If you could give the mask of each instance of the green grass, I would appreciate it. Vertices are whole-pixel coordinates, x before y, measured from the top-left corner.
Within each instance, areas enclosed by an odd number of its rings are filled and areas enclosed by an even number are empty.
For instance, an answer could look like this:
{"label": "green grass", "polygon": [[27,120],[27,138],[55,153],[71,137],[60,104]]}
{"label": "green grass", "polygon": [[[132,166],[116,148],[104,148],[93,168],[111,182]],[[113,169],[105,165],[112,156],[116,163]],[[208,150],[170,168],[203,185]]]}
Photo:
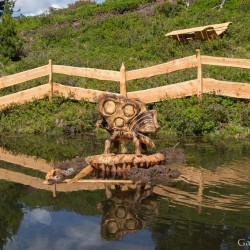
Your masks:
{"label": "green grass", "polygon": [[[214,8],[220,4],[219,0],[206,1],[198,0],[188,8],[180,1],[175,5],[166,2],[161,5],[156,6],[155,1],[137,0],[123,1],[107,1],[103,4],[83,3],[72,4],[69,8],[55,11],[50,14],[33,17],[21,17],[16,20],[18,27],[19,33],[24,40],[23,55],[20,61],[6,63],[0,67],[0,75],[7,75],[41,66],[47,64],[50,58],[56,64],[114,70],[119,70],[123,61],[127,70],[151,66],[187,56],[194,55],[197,48],[201,49],[201,53],[207,55],[237,58],[250,58],[249,32],[250,20],[247,12],[250,7],[250,1],[236,0],[227,0],[222,10]],[[215,136],[219,135],[223,137],[231,136],[238,137],[240,133],[243,137],[249,137],[249,101],[213,96],[208,96],[199,104],[196,97],[186,98],[179,100],[169,100],[149,106],[158,110],[160,122],[166,133],[175,134],[179,136]],[[70,130],[81,133],[92,130],[98,115],[94,105],[83,102],[56,99],[50,102],[48,98],[31,104],[25,104],[19,107],[11,107],[1,113],[0,133],[66,133]],[[193,41],[180,43],[164,36],[169,31],[229,21],[233,22],[225,35],[219,39],[211,41]],[[127,83],[128,91],[144,89],[176,83],[197,78],[197,73],[196,69],[191,69],[145,79],[135,80]],[[250,74],[249,70],[226,67],[203,66],[203,76],[217,79],[250,83]],[[118,83],[56,74],[54,78],[55,81],[66,85],[118,92],[119,88]],[[47,79],[43,78],[37,80],[0,90],[0,95],[4,95],[45,83]],[[63,119],[63,127],[56,126],[58,120]],[[151,4],[155,4],[155,8],[147,9]]]}

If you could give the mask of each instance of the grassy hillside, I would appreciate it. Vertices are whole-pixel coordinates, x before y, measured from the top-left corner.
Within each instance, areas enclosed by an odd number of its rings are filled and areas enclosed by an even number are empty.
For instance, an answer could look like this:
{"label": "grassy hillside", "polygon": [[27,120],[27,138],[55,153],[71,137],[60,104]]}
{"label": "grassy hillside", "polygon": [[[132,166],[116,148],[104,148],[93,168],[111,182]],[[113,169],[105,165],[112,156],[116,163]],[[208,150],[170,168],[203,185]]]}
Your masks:
{"label": "grassy hillside", "polygon": [[[0,75],[7,75],[47,64],[50,58],[56,64],[78,66],[114,70],[119,70],[123,61],[128,70],[150,66],[186,56],[194,55],[195,49],[200,48],[203,54],[236,58],[250,58],[250,20],[249,16],[250,0],[227,0],[223,8],[218,10],[219,0],[204,1],[198,0],[187,8],[182,1],[172,4],[167,1],[139,0],[129,0],[125,2],[118,0],[109,0],[102,4],[84,3],[76,3],[63,10],[51,10],[50,14],[33,17],[21,17],[16,20],[19,32],[24,41],[24,45],[22,59],[17,62],[8,62],[0,67]],[[206,96],[203,102],[199,104],[196,97],[167,101],[149,106],[158,110],[160,122],[166,132],[180,136],[218,134],[226,136],[247,137],[250,133],[250,101],[210,96]],[[47,99],[24,105],[20,107],[11,107],[1,113],[0,134],[15,132],[20,133],[49,133],[53,131],[61,131],[66,132],[69,128],[73,131],[78,132],[90,131],[98,116],[94,105],[81,102],[74,102],[57,97],[51,101]],[[212,41],[192,41],[185,43],[180,43],[164,36],[169,31],[228,21],[233,22],[228,31],[222,38]],[[190,69],[152,78],[131,81],[127,83],[129,91],[165,85],[196,78],[198,72],[194,69]],[[204,77],[241,82],[250,82],[250,72],[246,70],[221,67],[207,66],[203,69]],[[56,75],[54,81],[67,85],[85,87],[102,90],[119,91],[118,83],[58,75]],[[46,83],[47,77],[1,90],[0,95],[5,95],[16,91]]]}

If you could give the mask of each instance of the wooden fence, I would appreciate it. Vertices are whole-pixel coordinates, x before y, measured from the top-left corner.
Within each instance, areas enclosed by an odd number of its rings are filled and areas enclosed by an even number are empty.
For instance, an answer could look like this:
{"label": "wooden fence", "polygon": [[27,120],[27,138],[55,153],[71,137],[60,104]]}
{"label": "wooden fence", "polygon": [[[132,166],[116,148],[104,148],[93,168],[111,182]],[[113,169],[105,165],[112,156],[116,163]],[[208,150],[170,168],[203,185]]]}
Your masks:
{"label": "wooden fence", "polygon": [[[105,70],[90,68],[85,68],[57,65],[52,65],[51,59],[47,65],[9,76],[0,77],[0,88],[3,88],[26,82],[30,80],[36,79],[41,77],[48,76],[48,83],[40,86],[25,90],[12,94],[0,97],[0,110],[12,103],[17,103],[21,104],[36,99],[42,99],[46,93],[52,95],[58,92],[69,98],[73,94],[75,100],[85,100],[91,102],[97,102],[98,98],[105,91],[102,91],[62,85],[53,81],[53,74],[55,73],[73,76],[77,76],[117,82],[120,84],[120,94],[132,98],[139,98],[142,102],[147,103],[159,102],[166,99],[197,95],[201,98],[203,93],[212,93],[220,95],[238,98],[250,99],[250,84],[246,83],[223,81],[207,78],[203,78],[202,73],[202,65],[211,65],[242,68],[245,69],[250,69],[250,59],[236,59],[201,55],[200,50],[196,50],[196,55],[174,60],[169,62],[141,69],[126,71],[124,64],[122,64],[120,71]],[[191,68],[197,68],[197,79],[187,81],[155,88],[131,92],[127,93],[126,82],[137,79],[146,78],[158,75],[166,74],[180,70],[188,69]]]}

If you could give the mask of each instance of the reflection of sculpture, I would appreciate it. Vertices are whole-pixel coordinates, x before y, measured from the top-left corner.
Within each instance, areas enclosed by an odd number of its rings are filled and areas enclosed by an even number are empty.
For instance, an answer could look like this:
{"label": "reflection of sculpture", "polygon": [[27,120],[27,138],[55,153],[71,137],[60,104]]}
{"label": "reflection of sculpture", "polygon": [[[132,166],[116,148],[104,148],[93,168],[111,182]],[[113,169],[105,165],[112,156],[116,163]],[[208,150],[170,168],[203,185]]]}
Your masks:
{"label": "reflection of sculpture", "polygon": [[103,201],[98,204],[98,208],[102,211],[103,215],[101,226],[101,235],[103,239],[108,240],[120,240],[126,234],[130,233],[134,233],[138,230],[145,228],[148,224],[154,217],[157,213],[158,209],[158,202],[155,196],[151,195],[151,189],[144,189],[136,188],[136,190],[131,189],[126,191],[121,191],[120,186],[116,186],[115,192],[113,194],[109,190],[108,200]]}
{"label": "reflection of sculpture", "polygon": [[114,142],[114,149],[117,153],[119,144],[116,142],[127,140],[132,140],[135,146],[135,154],[141,154],[140,145],[141,144],[143,149],[146,150],[146,145],[153,147],[155,147],[154,142],[146,135],[150,134],[155,133],[159,127],[157,120],[157,114],[155,110],[147,111],[146,107],[141,101],[127,98],[126,97],[109,94],[105,94],[100,97],[98,103],[98,110],[104,119],[97,122],[97,126],[105,129],[111,134],[110,138],[106,140],[105,145],[105,154],[110,154],[111,143]]}

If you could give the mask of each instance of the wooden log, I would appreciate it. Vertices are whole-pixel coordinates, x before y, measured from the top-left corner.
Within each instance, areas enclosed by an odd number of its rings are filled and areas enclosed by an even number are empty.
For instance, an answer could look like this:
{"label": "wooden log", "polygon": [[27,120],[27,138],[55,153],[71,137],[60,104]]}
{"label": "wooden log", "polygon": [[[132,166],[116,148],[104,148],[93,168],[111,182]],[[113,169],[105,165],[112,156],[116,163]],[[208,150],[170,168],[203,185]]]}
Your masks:
{"label": "wooden log", "polygon": [[1,77],[0,80],[0,88],[3,88],[18,84],[24,82],[38,78],[48,75],[49,75],[49,66],[47,65],[40,67],[26,71],[12,75],[8,76]]}
{"label": "wooden log", "polygon": [[67,86],[56,83],[53,84],[54,92],[58,92],[62,94],[66,97],[72,98],[76,100],[83,100],[96,103],[98,100],[99,96],[105,93],[109,93],[107,92],[97,90],[87,89],[77,87]]}
{"label": "wooden log", "polygon": [[38,159],[35,157],[28,156],[24,155],[15,155],[11,152],[1,147],[0,148],[0,158],[3,162],[4,161],[14,164],[19,165],[23,167],[29,168],[41,171],[46,173],[47,171],[51,170],[51,165],[44,160],[42,159]]}
{"label": "wooden log", "polygon": [[83,68],[67,66],[59,65],[53,65],[53,73],[65,74],[68,75],[85,77],[89,78],[93,78],[101,80],[107,80],[120,82],[120,72],[116,71],[107,70],[103,70],[91,68]]}
{"label": "wooden log", "polygon": [[126,72],[124,63],[123,62],[120,70],[120,75],[121,73],[120,78],[121,76],[120,81],[120,94],[126,97],[127,97],[127,93],[126,82]]}
{"label": "wooden log", "polygon": [[44,95],[50,92],[50,86],[49,84],[45,84],[40,86],[25,90],[12,94],[1,97],[0,98],[0,109],[4,109],[4,108],[12,103],[21,104],[26,103],[24,102],[32,101],[35,99],[40,99],[44,98]]}
{"label": "wooden log", "polygon": [[[104,180],[100,179],[81,179],[83,180],[78,180],[77,183],[95,183],[112,184],[134,184],[135,182],[131,180],[116,180],[102,179]],[[68,183],[72,180],[70,179],[66,179],[65,182]]]}
{"label": "wooden log", "polygon": [[203,88],[204,93],[213,93],[217,95],[227,96],[230,97],[241,98],[246,99],[250,99],[250,84],[245,83],[233,82],[225,81],[221,81],[209,78],[205,78],[203,79],[204,85],[204,90]]}
{"label": "wooden log", "polygon": [[66,183],[72,183],[76,182],[90,173],[95,169],[90,165],[89,165],[83,169],[73,178]]}
{"label": "wooden log", "polygon": [[197,66],[198,66],[197,73],[198,87],[198,91],[197,95],[200,100],[202,99],[203,91],[203,84],[202,73],[202,69],[201,54],[199,49],[198,49],[194,52],[196,52]]}
{"label": "wooden log", "polygon": [[176,98],[180,98],[182,97],[196,95],[197,93],[197,85],[198,83],[197,78],[196,80],[192,80],[180,83],[168,85],[160,87],[149,89],[139,91],[129,92],[128,93],[128,98],[135,98],[139,99],[144,103],[149,103],[158,102],[167,99]]}
{"label": "wooden log", "polygon": [[231,58],[217,57],[207,56],[203,55],[201,56],[202,64],[207,65],[223,66],[232,67],[236,67],[241,68],[250,69],[250,59],[235,59]]}
{"label": "wooden log", "polygon": [[107,155],[101,154],[103,155],[95,155],[89,156],[86,160],[90,166],[91,165],[94,168],[103,170],[101,166],[105,165],[105,167],[111,167],[113,166],[118,167],[122,164],[128,165],[132,167],[137,167],[146,168],[161,164],[161,163],[165,161],[165,156],[161,153],[155,153],[153,154],[146,154],[148,155],[143,154],[139,156],[135,154],[125,154]]}
{"label": "wooden log", "polygon": [[150,67],[142,69],[133,70],[129,71],[126,72],[126,79],[127,81],[136,79],[152,77],[153,76],[164,74],[180,70],[185,69],[196,67],[197,67],[197,63],[196,58],[195,56],[191,56],[187,57],[175,60],[165,63]]}

